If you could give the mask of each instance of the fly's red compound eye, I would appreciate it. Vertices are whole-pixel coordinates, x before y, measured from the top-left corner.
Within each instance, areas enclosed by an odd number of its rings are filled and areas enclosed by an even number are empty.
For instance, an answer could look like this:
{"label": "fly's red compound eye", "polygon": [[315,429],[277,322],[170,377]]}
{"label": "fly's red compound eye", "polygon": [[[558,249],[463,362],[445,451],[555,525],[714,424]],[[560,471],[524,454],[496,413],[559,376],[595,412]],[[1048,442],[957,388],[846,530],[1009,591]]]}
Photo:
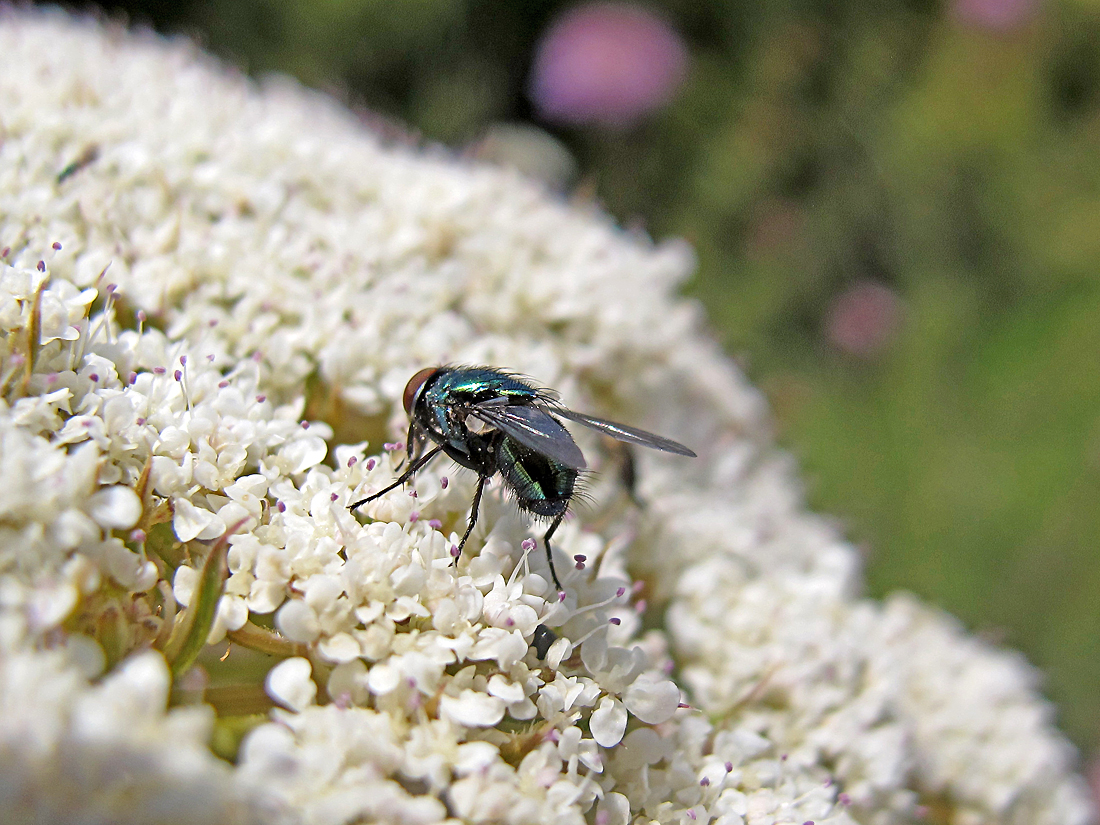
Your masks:
{"label": "fly's red compound eye", "polygon": [[432,367],[419,370],[409,381],[404,389],[403,398],[403,406],[407,414],[412,414],[412,409],[421,389],[426,382],[439,371],[437,367]]}

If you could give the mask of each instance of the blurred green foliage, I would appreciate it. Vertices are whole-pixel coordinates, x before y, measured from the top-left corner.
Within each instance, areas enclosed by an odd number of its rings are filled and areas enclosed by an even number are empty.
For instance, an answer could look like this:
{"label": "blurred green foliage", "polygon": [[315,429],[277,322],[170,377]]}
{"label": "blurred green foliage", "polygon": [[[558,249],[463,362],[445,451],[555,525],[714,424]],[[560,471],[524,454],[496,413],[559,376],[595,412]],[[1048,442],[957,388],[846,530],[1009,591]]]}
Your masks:
{"label": "blurred green foliage", "polygon": [[[686,38],[693,58],[689,79],[668,109],[626,131],[576,128],[555,131],[578,159],[583,182],[625,223],[641,222],[657,236],[683,234],[699,249],[700,271],[688,290],[705,302],[718,335],[772,397],[782,439],[803,461],[813,506],[840,516],[867,554],[871,593],[908,588],[958,614],[971,626],[1021,648],[1045,671],[1066,731],[1090,751],[1100,740],[1100,279],[1100,5],[1084,0],[1040,4],[1039,0],[955,0],[955,5],[912,0],[761,2],[666,0],[657,6]],[[135,20],[193,35],[252,72],[284,71],[407,123],[427,138],[464,146],[496,121],[538,121],[523,93],[537,38],[568,4],[549,0],[136,0],[122,5]],[[828,335],[829,314],[845,291],[864,281],[886,286],[899,298],[900,320],[872,353],[845,353]],[[965,14],[965,8],[1008,13],[1009,22]]]}

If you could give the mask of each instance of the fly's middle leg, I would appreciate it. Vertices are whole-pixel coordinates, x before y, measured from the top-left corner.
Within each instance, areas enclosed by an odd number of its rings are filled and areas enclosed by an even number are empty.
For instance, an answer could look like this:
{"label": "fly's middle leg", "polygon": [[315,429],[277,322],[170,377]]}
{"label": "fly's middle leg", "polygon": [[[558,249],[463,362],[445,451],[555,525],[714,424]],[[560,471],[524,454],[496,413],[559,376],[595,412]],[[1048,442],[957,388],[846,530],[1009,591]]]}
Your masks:
{"label": "fly's middle leg", "polygon": [[489,478],[486,474],[481,474],[478,479],[478,483],[472,504],[470,516],[467,528],[458,546],[457,551],[452,562],[452,566],[456,564],[469,537],[477,521],[480,503],[484,487]]}

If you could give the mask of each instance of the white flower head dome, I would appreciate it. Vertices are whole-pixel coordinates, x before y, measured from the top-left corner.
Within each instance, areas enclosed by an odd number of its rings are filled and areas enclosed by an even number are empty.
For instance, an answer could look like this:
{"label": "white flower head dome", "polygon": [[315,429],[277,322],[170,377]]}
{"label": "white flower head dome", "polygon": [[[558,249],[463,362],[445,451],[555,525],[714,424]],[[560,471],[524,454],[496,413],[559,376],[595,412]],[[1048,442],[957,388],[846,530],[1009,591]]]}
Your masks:
{"label": "white flower head dome", "polygon": [[[1081,823],[1094,816],[1066,744],[1023,661],[967,636],[949,619],[907,597],[879,604],[859,598],[858,554],[824,520],[805,512],[790,461],[771,445],[763,401],[701,330],[698,308],[674,295],[694,264],[689,248],[620,231],[595,207],[564,203],[514,174],[417,147],[385,145],[351,111],[284,80],[258,86],[181,42],[127,32],[52,11],[0,11],[0,456],[0,808],[16,822],[541,822],[906,823],[931,813],[958,822]],[[394,479],[403,456],[401,390],[418,368],[443,363],[494,364],[559,390],[567,406],[654,430],[695,447],[701,458],[638,454],[639,508],[624,493],[617,454],[591,433],[575,433],[596,474],[556,538],[566,597],[551,588],[537,526],[490,486],[472,539],[456,564],[451,549],[465,527],[476,477],[441,458],[355,515],[347,505]]]}

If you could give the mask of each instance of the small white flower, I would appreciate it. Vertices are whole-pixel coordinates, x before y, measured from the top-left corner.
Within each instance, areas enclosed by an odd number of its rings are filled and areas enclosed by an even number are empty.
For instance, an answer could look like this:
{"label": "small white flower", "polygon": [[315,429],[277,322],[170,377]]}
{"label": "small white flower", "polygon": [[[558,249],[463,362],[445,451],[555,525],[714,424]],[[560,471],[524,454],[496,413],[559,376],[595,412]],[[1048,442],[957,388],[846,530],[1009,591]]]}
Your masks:
{"label": "small white flower", "polygon": [[367,685],[371,693],[382,696],[390,693],[397,689],[401,682],[401,671],[394,663],[386,662],[374,666],[370,668],[367,679]]}
{"label": "small white flower", "polygon": [[503,671],[507,672],[526,655],[529,645],[519,630],[508,630],[501,628],[488,627],[481,631],[477,642],[467,656],[474,660],[484,660],[491,659],[495,660]]}
{"label": "small white flower", "polygon": [[509,629],[516,628],[523,636],[530,636],[540,621],[538,613],[534,607],[521,601],[524,594],[522,581],[507,585],[503,577],[498,577],[494,582],[491,591],[485,595],[483,608],[485,620],[492,626]]}
{"label": "small white flower", "polygon": [[578,762],[596,772],[602,772],[603,766],[597,744],[594,740],[583,738],[581,730],[576,727],[568,727],[560,736],[558,744],[558,752],[563,761],[568,762],[568,770],[571,774],[576,771]]}
{"label": "small white flower", "polygon": [[219,601],[217,615],[215,621],[216,633],[212,631],[213,640],[207,643],[214,643],[224,637],[226,630],[238,630],[248,621],[248,608],[243,599],[230,595],[223,595]]}
{"label": "small white flower", "polygon": [[275,624],[280,633],[292,641],[307,644],[317,640],[321,632],[320,623],[316,613],[304,600],[292,599],[285,602],[275,615]]}
{"label": "small white flower", "polygon": [[270,670],[265,680],[265,690],[272,699],[288,709],[300,712],[313,703],[316,696],[316,685],[311,678],[312,670],[309,660],[299,657],[295,657],[283,661]]}
{"label": "small white flower", "polygon": [[53,586],[40,586],[31,592],[25,606],[27,619],[32,633],[40,633],[59,626],[69,617],[79,602],[80,592],[78,588],[69,582],[63,582]]}
{"label": "small white flower", "polygon": [[509,704],[522,702],[526,697],[526,693],[522,685],[511,682],[500,674],[495,674],[489,678],[487,689],[489,694],[497,697]]}
{"label": "small white flower", "polygon": [[554,680],[541,689],[537,703],[542,714],[549,718],[561,713],[569,713],[583,696],[586,688],[585,680],[579,677],[569,677],[559,671],[555,673]]}
{"label": "small white flower", "polygon": [[298,438],[279,451],[277,454],[281,462],[285,462],[285,472],[291,475],[301,473],[314,466],[323,460],[327,452],[327,445],[321,437],[311,436],[306,438]]}

